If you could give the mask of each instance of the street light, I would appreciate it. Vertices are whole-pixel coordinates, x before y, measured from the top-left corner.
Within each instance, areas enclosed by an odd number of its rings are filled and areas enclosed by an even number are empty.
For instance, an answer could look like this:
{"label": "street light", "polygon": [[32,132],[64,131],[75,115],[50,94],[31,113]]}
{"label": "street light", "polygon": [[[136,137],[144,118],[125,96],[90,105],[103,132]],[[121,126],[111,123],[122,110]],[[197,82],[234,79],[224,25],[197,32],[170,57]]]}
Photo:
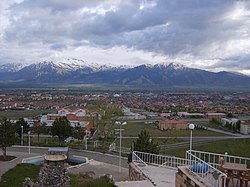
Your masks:
{"label": "street light", "polygon": [[119,156],[119,172],[121,172],[121,146],[122,132],[124,129],[122,129],[121,130],[121,125],[125,125],[128,123],[126,122],[122,122],[116,121],[115,124],[120,125],[120,128],[118,129],[114,129],[117,131],[119,131],[119,137],[120,141],[119,144],[120,142]]}
{"label": "street light", "polygon": [[88,132],[86,128],[85,133],[86,133],[85,138],[85,148],[87,151],[87,134]]}
{"label": "street light", "polygon": [[28,143],[29,155],[30,153],[30,131],[28,131]]}
{"label": "street light", "polygon": [[23,126],[21,126],[21,145],[23,145]]}
{"label": "street light", "polygon": [[189,124],[188,128],[190,129],[190,150],[192,150],[192,132],[195,127],[195,125],[193,124]]}

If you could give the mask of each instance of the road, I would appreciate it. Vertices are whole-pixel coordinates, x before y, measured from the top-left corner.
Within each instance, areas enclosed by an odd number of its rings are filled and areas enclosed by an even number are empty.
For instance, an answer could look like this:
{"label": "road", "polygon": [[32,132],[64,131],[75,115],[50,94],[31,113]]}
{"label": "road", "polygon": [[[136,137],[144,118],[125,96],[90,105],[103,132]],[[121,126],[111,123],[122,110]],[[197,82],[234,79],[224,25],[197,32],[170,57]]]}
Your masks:
{"label": "road", "polygon": [[[89,158],[87,159],[92,159],[97,161],[102,162],[109,164],[118,165],[119,161],[119,156],[108,154],[97,152],[82,150],[70,149],[70,154],[73,155],[83,156]],[[18,152],[23,152],[27,153],[28,151],[28,146],[14,146],[7,148],[7,151]],[[47,153],[48,147],[35,147],[31,146],[31,153],[34,153],[43,154]],[[122,157],[122,167],[128,168],[127,159],[128,158]]]}

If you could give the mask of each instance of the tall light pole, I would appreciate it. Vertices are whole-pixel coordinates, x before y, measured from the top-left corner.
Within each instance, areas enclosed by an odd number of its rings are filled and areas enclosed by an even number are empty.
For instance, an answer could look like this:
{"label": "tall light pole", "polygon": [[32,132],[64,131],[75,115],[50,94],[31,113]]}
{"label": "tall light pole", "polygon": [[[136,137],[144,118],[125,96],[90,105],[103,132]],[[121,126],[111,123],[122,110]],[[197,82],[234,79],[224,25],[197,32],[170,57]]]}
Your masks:
{"label": "tall light pole", "polygon": [[119,172],[121,172],[121,145],[122,135],[122,131],[125,129],[121,129],[121,124],[122,125],[126,125],[128,123],[126,122],[122,122],[124,123],[116,121],[115,124],[116,124],[120,125],[120,128],[118,129],[114,129],[117,131],[119,131],[119,138],[120,140],[119,145],[120,143],[119,147],[120,145],[119,150]]}
{"label": "tall light pole", "polygon": [[87,151],[87,134],[88,132],[86,128],[85,132],[86,136],[85,134],[85,148]]}
{"label": "tall light pole", "polygon": [[195,125],[193,124],[189,124],[189,126],[188,126],[190,130],[190,150],[192,150],[192,132],[195,127]]}
{"label": "tall light pole", "polygon": [[21,126],[21,145],[23,145],[23,126]]}
{"label": "tall light pole", "polygon": [[30,153],[30,131],[28,131],[28,143],[29,155]]}

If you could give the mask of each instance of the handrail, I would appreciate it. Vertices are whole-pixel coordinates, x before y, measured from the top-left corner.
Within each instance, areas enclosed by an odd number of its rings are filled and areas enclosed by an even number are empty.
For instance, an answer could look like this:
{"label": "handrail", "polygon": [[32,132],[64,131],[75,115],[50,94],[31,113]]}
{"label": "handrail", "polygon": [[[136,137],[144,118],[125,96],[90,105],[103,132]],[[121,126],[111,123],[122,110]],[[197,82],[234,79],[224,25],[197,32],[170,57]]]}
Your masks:
{"label": "handrail", "polygon": [[117,138],[109,145],[109,149],[110,151],[113,150],[114,145],[115,147],[115,143],[117,139]]}
{"label": "handrail", "polygon": [[201,181],[212,187],[218,187],[225,186],[226,182],[227,175],[219,170],[217,168],[201,159],[193,154],[191,150],[187,151],[186,152],[186,157],[188,161],[186,168],[192,173]]}
{"label": "handrail", "polygon": [[134,159],[134,156],[139,160],[146,166],[148,165],[137,155],[135,151],[133,151],[132,154],[132,162],[133,162],[137,161],[136,162],[138,161]]}
{"label": "handrail", "polygon": [[172,156],[165,155],[161,155],[150,153],[143,152],[137,151],[133,151],[133,153],[137,155],[142,160],[146,163],[152,165],[154,165],[163,167],[167,167],[178,168],[176,167],[186,165],[187,161],[187,159],[183,158],[176,157]]}
{"label": "handrail", "polygon": [[230,155],[226,154],[213,153],[209,152],[199,151],[194,150],[190,150],[192,154],[200,158],[206,162],[209,163],[215,167],[217,167],[221,165],[223,161],[229,162],[231,163],[235,163],[246,164],[250,165],[250,158],[243,157]]}

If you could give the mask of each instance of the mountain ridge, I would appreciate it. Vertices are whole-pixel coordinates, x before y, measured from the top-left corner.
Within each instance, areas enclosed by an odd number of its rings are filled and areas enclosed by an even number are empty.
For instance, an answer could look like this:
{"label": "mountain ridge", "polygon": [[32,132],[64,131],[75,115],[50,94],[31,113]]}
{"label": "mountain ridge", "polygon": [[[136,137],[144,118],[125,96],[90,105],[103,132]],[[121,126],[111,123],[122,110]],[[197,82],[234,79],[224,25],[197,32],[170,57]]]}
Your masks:
{"label": "mountain ridge", "polygon": [[67,59],[65,60],[52,61],[52,60],[43,61],[24,66],[12,64],[13,65],[8,64],[0,65],[0,82],[16,82],[40,84],[47,83],[63,83],[96,84],[111,84],[139,86],[150,86],[173,87],[179,86],[210,87],[250,87],[250,77],[246,75],[242,75],[237,73],[227,72],[224,71],[216,73],[204,70],[194,68],[190,68],[178,63],[159,63],[154,65],[146,64],[135,66],[128,66],[124,65],[120,66],[116,66],[108,64],[104,65],[95,63],[88,63],[82,60],[74,59]]}

